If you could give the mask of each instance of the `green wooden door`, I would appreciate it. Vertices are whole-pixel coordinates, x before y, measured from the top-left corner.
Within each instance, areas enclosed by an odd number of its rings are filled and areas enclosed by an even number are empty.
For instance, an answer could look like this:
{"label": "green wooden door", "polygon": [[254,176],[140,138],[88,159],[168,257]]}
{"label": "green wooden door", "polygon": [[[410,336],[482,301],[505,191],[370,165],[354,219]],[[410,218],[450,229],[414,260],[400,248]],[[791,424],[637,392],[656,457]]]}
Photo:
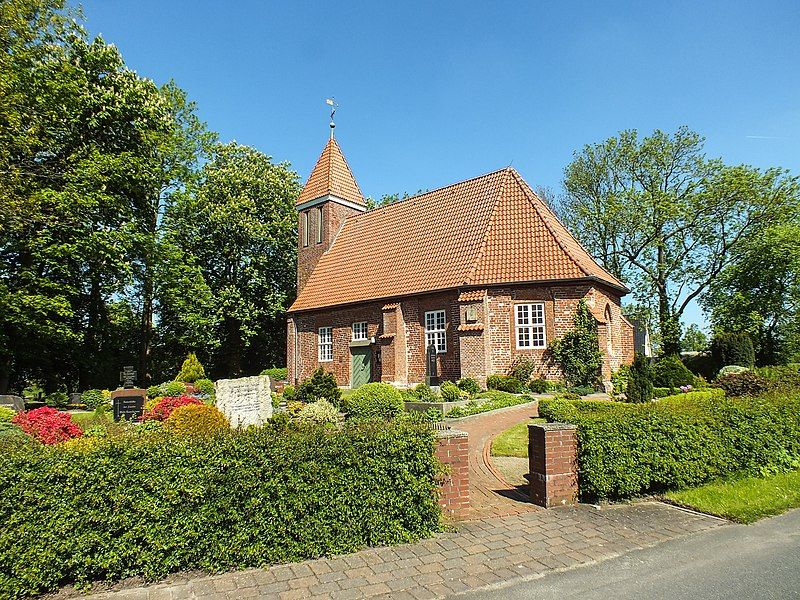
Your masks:
{"label": "green wooden door", "polygon": [[370,381],[371,375],[371,349],[368,347],[351,347],[352,359],[352,370],[351,387],[354,389]]}

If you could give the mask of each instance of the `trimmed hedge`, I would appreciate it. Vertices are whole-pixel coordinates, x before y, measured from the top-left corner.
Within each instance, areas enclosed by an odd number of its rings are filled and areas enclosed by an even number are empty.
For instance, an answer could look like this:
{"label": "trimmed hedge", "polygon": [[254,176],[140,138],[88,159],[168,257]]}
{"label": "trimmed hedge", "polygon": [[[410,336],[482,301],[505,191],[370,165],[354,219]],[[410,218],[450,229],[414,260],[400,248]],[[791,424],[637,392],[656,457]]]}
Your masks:
{"label": "trimmed hedge", "polygon": [[352,552],[364,547],[411,542],[439,530],[440,511],[436,497],[436,480],[440,468],[434,456],[434,434],[429,428],[402,421],[391,423],[365,422],[330,431],[320,427],[252,428],[195,440],[158,431],[95,440],[89,445],[43,447],[35,442],[1,441],[0,466],[0,598],[20,598],[55,590],[71,581],[82,585],[94,580],[117,580],[136,575],[154,581],[172,572],[196,569],[215,572]]}
{"label": "trimmed hedge", "polygon": [[602,498],[624,498],[640,494],[696,485],[735,472],[758,473],[763,466],[782,468],[800,455],[800,392],[787,396],[772,395],[745,399],[723,397],[722,390],[714,389],[670,396],[653,403],[639,404],[570,402],[562,400],[539,401],[539,413],[550,421],[569,422],[578,425],[579,451],[579,484],[582,497],[591,500]]}
{"label": "trimmed hedge", "polygon": [[402,395],[394,386],[384,383],[375,382],[362,385],[349,396],[344,399],[344,408],[349,417],[360,419],[391,419],[400,415],[404,409],[404,403]]}

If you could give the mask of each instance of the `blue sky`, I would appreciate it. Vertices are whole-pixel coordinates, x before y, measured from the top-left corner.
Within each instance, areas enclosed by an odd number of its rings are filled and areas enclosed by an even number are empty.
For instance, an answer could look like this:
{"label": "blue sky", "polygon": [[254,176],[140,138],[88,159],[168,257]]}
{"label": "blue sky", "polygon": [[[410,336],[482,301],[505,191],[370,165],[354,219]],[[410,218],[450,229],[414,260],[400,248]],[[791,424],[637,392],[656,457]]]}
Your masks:
{"label": "blue sky", "polygon": [[[225,139],[251,145],[281,161],[289,161],[305,180],[328,136],[326,97],[337,97],[337,138],[364,193],[372,197],[433,188],[512,164],[531,185],[559,189],[563,170],[576,150],[628,128],[672,131],[683,123],[707,137],[706,152],[732,163],[785,167],[800,174],[800,4],[796,2],[449,2],[324,2],[93,0],[82,2],[88,30],[119,46],[129,66],[160,83],[173,78],[197,102],[201,117]],[[695,307],[686,320],[703,322]]]}

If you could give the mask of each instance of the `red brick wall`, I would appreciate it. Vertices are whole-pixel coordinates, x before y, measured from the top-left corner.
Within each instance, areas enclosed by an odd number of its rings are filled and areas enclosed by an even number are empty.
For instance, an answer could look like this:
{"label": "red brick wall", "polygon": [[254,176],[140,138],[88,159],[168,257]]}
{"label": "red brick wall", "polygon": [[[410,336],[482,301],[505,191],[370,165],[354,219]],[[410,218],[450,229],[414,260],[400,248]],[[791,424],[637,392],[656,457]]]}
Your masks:
{"label": "red brick wall", "polygon": [[541,425],[529,425],[529,467],[530,497],[532,502],[547,508],[576,502],[578,497],[577,430],[575,425],[560,423],[550,423]]}
{"label": "red brick wall", "polygon": [[460,378],[460,349],[457,329],[460,323],[459,311],[456,291],[453,291],[409,298],[401,302],[401,307],[407,339],[407,364],[409,385],[425,381],[426,369],[424,322],[424,312],[438,310],[445,310],[447,319],[446,328],[447,352],[437,356],[438,374],[442,380],[456,380]]}
{"label": "red brick wall", "polygon": [[455,430],[440,432],[435,453],[436,458],[447,467],[447,473],[440,482],[440,490],[439,503],[444,513],[453,516],[469,508],[469,498],[468,433]]}
{"label": "red brick wall", "polygon": [[[328,201],[298,213],[298,243],[297,292],[300,292],[308,280],[314,268],[322,255],[329,247],[347,217],[358,214],[362,212],[332,201]],[[318,211],[320,205],[323,210],[323,234],[321,244],[316,242]],[[308,246],[303,247],[303,212],[308,212],[309,217],[308,228],[309,226]]]}

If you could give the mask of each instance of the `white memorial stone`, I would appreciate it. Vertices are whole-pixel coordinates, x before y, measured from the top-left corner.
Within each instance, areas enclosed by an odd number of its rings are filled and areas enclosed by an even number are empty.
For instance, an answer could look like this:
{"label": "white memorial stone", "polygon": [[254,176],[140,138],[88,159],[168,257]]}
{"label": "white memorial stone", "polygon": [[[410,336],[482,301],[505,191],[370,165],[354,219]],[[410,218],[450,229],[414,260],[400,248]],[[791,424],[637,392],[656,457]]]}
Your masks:
{"label": "white memorial stone", "polygon": [[231,427],[246,427],[252,425],[260,426],[272,416],[273,410],[269,376],[253,376],[243,378],[218,380],[215,385],[216,393],[216,406],[223,413],[230,423]]}

